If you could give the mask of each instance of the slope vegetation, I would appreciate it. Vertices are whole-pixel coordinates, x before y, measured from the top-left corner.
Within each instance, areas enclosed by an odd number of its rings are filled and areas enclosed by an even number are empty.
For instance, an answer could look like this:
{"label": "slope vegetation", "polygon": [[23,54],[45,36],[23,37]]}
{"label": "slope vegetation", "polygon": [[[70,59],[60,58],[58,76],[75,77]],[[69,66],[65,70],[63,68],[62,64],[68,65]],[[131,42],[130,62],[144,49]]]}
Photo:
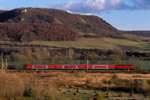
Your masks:
{"label": "slope vegetation", "polygon": [[124,38],[121,33],[121,32],[116,29],[112,26],[102,19],[96,16],[92,16],[73,14],[64,11],[53,9],[33,8],[19,8],[21,9],[16,9],[8,11],[1,11],[0,14],[0,36],[1,40],[5,40],[24,41],[45,40],[52,41],[62,41],[73,40],[77,37],[109,37],[120,38]]}

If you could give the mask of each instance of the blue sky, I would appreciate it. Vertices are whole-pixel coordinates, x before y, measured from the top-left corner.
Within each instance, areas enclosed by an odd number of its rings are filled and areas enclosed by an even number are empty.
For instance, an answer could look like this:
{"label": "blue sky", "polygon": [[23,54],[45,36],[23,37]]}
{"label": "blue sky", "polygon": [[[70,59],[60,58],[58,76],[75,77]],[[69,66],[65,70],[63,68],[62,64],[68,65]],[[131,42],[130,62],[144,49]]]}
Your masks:
{"label": "blue sky", "polygon": [[86,14],[90,14],[98,16],[102,18],[115,27],[120,30],[150,30],[150,0],[0,0],[0,9],[5,9],[9,10],[11,9],[23,7],[36,7],[49,8],[53,8],[60,9],[72,12],[73,13]]}

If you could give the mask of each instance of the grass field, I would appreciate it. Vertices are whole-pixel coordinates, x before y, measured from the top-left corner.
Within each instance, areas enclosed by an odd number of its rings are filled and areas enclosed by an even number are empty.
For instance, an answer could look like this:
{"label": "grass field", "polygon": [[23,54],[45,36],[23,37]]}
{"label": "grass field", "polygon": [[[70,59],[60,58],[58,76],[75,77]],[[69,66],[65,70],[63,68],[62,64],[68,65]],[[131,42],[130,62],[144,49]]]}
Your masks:
{"label": "grass field", "polygon": [[134,41],[123,39],[106,38],[105,38],[80,38],[74,41],[51,41],[53,42],[47,41],[38,41],[30,42],[30,44],[46,45],[50,46],[63,47],[68,47],[79,48],[94,49],[107,49],[105,50],[112,49],[121,49],[120,46],[125,46],[129,48],[135,48],[135,50],[139,50],[142,51],[146,50],[150,50],[150,47],[148,43],[140,41]]}
{"label": "grass field", "polygon": [[35,41],[30,43],[33,44],[46,45],[50,46],[63,47],[68,47],[79,48],[94,49],[94,48],[101,49],[112,49],[114,48],[114,44],[113,46],[110,42],[108,42],[105,40],[101,38],[79,38],[81,39],[77,39],[76,41],[55,41],[57,42],[53,41],[52,42],[46,41]]}
{"label": "grass field", "polygon": [[[150,44],[146,42],[143,42],[144,38],[146,41],[146,38],[134,36],[130,35],[134,38],[134,37],[138,38],[136,41],[136,38],[133,42],[133,40],[123,39],[109,38],[105,37],[101,38],[83,38],[85,37],[78,38],[74,41],[41,41],[25,42],[16,42],[4,41],[0,41],[1,44],[10,44],[5,46],[2,45],[1,48],[10,49],[15,49],[19,50],[23,49],[32,47],[32,45],[44,46],[57,47],[72,48],[89,49],[95,49],[112,50],[127,50],[141,52],[150,52]],[[16,46],[17,45],[27,45],[23,47]]]}
{"label": "grass field", "polygon": [[[93,37],[87,38],[83,37],[77,38],[73,41],[40,41],[24,42],[18,42],[12,41],[14,42],[6,41],[0,41],[1,44],[8,44],[11,46],[1,46],[2,49],[2,47],[5,48],[14,48],[19,49],[19,46],[18,48],[13,45],[14,44],[19,45],[17,44],[22,45],[29,45],[27,46],[33,45],[50,46],[61,47],[65,47],[70,48],[68,47],[78,48],[95,49],[104,49],[108,50],[113,49],[119,49],[117,50],[124,49],[133,48],[138,51],[142,52],[146,51],[144,52],[149,52],[150,50],[150,44],[146,42],[142,42],[145,40],[146,40],[150,39],[149,37],[141,37],[133,35],[126,34],[122,34],[128,39],[121,39],[105,37],[99,38],[101,37]],[[123,47],[125,48],[121,48],[121,46]],[[91,34],[93,33],[88,33]]]}
{"label": "grass field", "polygon": [[[99,91],[102,98],[102,100],[110,100],[113,98],[121,97],[122,98],[143,98],[139,100],[150,98],[150,93],[146,91],[148,90],[149,92],[150,88],[150,82],[149,84],[150,78],[150,74],[141,74],[137,73],[133,74],[125,73],[98,73],[76,72],[72,73],[66,72],[56,71],[44,72],[40,72],[36,71],[32,72],[21,72],[1,71],[0,69],[0,99],[5,100],[4,98],[16,100],[93,100],[94,95],[96,95]],[[132,92],[131,94],[131,90],[133,90]]]}

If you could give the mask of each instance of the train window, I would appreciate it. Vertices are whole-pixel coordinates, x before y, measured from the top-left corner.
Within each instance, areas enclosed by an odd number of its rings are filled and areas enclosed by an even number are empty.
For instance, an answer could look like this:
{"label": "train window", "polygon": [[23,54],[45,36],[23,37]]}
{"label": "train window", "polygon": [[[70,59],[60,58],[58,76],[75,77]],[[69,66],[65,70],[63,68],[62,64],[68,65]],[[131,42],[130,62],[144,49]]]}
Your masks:
{"label": "train window", "polygon": [[54,65],[48,65],[48,68],[54,68],[56,66]]}
{"label": "train window", "polygon": [[64,68],[76,68],[76,65],[65,65]]}
{"label": "train window", "polygon": [[62,68],[62,65],[55,65],[55,68]]}
{"label": "train window", "polygon": [[78,68],[87,68],[87,65],[78,65]]}
{"label": "train window", "polygon": [[95,64],[94,68],[106,68],[106,66],[96,65]]}

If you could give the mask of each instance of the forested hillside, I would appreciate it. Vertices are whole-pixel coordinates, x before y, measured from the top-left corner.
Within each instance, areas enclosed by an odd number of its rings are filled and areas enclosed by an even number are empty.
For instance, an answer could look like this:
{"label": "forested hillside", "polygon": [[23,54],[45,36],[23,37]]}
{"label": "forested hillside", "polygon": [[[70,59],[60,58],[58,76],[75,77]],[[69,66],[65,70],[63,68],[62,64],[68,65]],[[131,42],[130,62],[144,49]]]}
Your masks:
{"label": "forested hillside", "polygon": [[3,40],[23,41],[45,40],[52,41],[62,41],[73,40],[77,37],[82,37],[80,36],[88,37],[92,36],[97,37],[107,37],[120,38],[124,38],[121,34],[121,32],[116,29],[112,26],[102,19],[96,16],[92,16],[84,15],[73,14],[60,10],[53,9],[33,8],[19,8],[21,9],[16,9],[8,11],[0,11],[0,39]]}

